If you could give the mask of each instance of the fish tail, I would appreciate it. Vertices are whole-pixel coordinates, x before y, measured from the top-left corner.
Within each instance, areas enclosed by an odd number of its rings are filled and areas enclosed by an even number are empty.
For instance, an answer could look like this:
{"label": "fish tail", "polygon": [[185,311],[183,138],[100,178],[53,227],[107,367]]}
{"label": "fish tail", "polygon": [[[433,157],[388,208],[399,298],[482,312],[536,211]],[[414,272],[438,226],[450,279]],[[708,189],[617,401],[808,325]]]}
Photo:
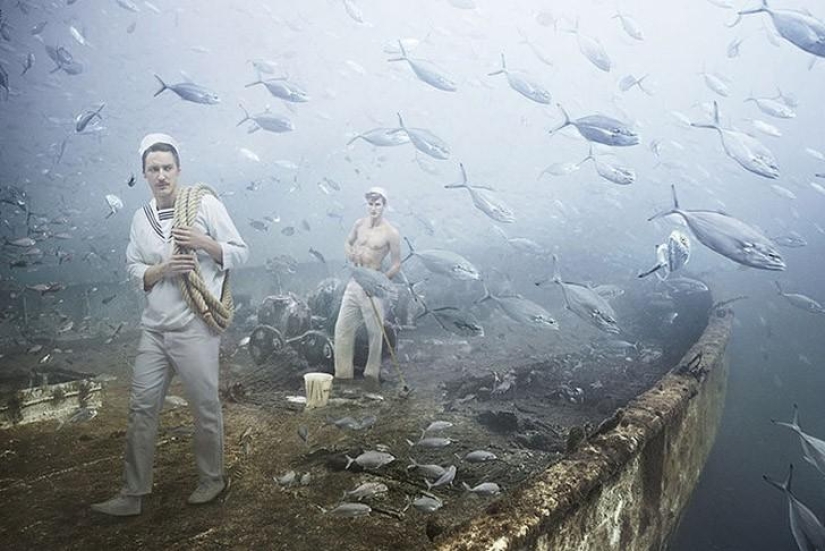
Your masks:
{"label": "fish tail", "polygon": [[362,138],[363,138],[363,136],[359,134],[354,137],[347,142],[347,146],[348,146],[355,142],[357,139]]}
{"label": "fish tail", "polygon": [[402,260],[402,264],[414,255],[414,249],[409,239],[405,236],[404,239],[408,246],[410,250],[409,254]]}
{"label": "fish tail", "polygon": [[427,485],[427,490],[429,491],[432,489],[433,485],[429,480],[425,478],[424,480],[426,485]]}
{"label": "fish tail", "polygon": [[401,51],[402,59],[407,59],[407,53],[403,45],[403,43],[399,38],[398,42],[400,51]]}
{"label": "fish tail", "polygon": [[793,469],[793,464],[790,464],[789,468],[789,472],[787,477],[784,482],[779,482],[770,478],[766,475],[763,475],[763,479],[768,483],[781,491],[791,494],[791,488]]}
{"label": "fish tail", "polygon": [[637,278],[644,278],[660,270],[666,266],[663,264],[657,264],[657,265],[650,269],[650,270],[637,274]]}
{"label": "fish tail", "polygon": [[488,73],[488,76],[493,76],[501,74],[506,73],[506,62],[504,53],[503,52],[499,55],[501,55],[501,68],[498,70],[491,73]]}
{"label": "fish tail", "polygon": [[243,110],[244,114],[244,118],[238,122],[236,126],[239,126],[248,120],[250,120],[250,117],[248,112],[243,106],[243,105],[239,103],[239,107]]}
{"label": "fish tail", "polygon": [[349,469],[350,465],[356,460],[346,455],[345,456],[346,460],[347,458],[347,463],[345,467],[345,470]]}
{"label": "fish tail", "polygon": [[169,88],[163,80],[156,74],[155,73],[155,78],[157,79],[161,86],[161,88],[155,93],[153,97],[157,96]]}
{"label": "fish tail", "polygon": [[783,295],[784,293],[779,282],[780,281],[774,280],[774,283],[777,289],[779,295]]}
{"label": "fish tail", "polygon": [[397,115],[400,127],[405,130],[406,130],[403,120],[402,116],[399,111],[398,113],[397,111]]}
{"label": "fish tail", "polygon": [[471,487],[465,482],[462,481],[462,486],[467,492],[471,491]]}
{"label": "fish tail", "polygon": [[803,431],[799,423],[798,405],[794,403],[794,414],[792,419],[790,423],[773,420],[772,421],[774,424],[788,428],[797,433],[801,435]]}
{"label": "fish tail", "polygon": [[557,102],[557,105],[564,117],[564,120],[560,125],[548,131],[551,136],[560,130],[571,124],[571,121],[568,114],[561,104]]}
{"label": "fish tail", "polygon": [[260,78],[260,74],[259,77],[257,81],[250,83],[245,85],[245,87],[251,87],[259,84],[263,84],[264,83],[262,79]]}
{"label": "fish tail", "polygon": [[669,210],[664,211],[657,213],[652,216],[648,218],[648,222],[671,214],[675,214],[680,212],[680,208],[676,191],[675,185],[673,183],[671,186],[672,191],[673,203],[673,208]]}
{"label": "fish tail", "polygon": [[559,257],[555,254],[552,255],[553,261],[553,274],[552,281],[555,283],[561,283],[562,281],[560,273],[558,258]]}
{"label": "fish tail", "polygon": [[484,291],[484,295],[479,299],[474,302],[474,304],[479,304],[493,298],[493,295],[492,295],[487,287],[486,283],[482,281],[482,283]]}

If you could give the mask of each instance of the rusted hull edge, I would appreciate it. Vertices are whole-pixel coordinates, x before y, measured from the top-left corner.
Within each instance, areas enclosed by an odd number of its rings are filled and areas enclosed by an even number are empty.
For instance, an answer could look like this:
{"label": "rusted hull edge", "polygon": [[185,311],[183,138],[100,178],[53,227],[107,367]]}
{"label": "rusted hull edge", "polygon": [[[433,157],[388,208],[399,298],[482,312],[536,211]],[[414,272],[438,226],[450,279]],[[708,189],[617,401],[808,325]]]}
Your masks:
{"label": "rusted hull edge", "polygon": [[694,488],[714,441],[724,404],[727,376],[726,348],[730,335],[733,317],[732,311],[725,309],[712,313],[707,328],[678,365],[652,388],[638,397],[606,423],[578,450],[539,475],[530,483],[504,497],[487,511],[449,533],[435,548],[441,551],[513,550],[562,551],[645,551],[663,548]]}

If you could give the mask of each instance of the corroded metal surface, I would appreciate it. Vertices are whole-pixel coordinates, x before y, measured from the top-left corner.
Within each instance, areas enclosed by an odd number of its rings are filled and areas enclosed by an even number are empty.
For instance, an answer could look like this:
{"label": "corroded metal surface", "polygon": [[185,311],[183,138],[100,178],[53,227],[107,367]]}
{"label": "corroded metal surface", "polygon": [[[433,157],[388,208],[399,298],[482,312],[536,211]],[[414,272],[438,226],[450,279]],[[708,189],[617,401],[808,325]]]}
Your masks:
{"label": "corroded metal surface", "polygon": [[661,549],[671,533],[695,485],[714,440],[724,402],[727,368],[724,352],[730,335],[733,315],[729,309],[718,309],[712,313],[706,330],[677,366],[654,386],[602,424],[579,449],[537,476],[534,481],[489,506],[485,513],[451,531],[436,543],[440,551],[500,550],[525,550],[582,551],[594,549],[624,551]]}

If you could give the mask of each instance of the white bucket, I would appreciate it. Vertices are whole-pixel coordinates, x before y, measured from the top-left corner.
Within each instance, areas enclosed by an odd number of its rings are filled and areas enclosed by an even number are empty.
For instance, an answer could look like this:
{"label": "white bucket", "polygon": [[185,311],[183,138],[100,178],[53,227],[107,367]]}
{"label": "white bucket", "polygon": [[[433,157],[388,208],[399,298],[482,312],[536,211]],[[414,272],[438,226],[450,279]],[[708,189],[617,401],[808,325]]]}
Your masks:
{"label": "white bucket", "polygon": [[306,408],[309,409],[323,407],[327,405],[332,385],[333,375],[326,373],[320,373],[314,372],[304,374],[305,387],[306,391]]}

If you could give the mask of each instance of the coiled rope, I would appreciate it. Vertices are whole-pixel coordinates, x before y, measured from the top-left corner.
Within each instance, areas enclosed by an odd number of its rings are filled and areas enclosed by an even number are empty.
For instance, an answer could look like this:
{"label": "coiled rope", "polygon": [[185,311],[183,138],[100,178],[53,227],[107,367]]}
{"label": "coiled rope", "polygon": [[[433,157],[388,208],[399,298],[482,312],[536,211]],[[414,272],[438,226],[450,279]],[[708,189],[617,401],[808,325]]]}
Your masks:
{"label": "coiled rope", "polygon": [[[199,264],[196,256],[195,265],[195,270],[182,274],[178,281],[181,293],[190,309],[201,317],[210,328],[217,333],[221,333],[227,329],[231,323],[234,313],[234,305],[229,284],[229,271],[225,273],[222,286],[220,300],[211,294],[203,280]],[[176,199],[173,228],[191,227],[196,219],[202,197],[207,194],[218,196],[211,188],[203,184],[196,184],[195,186],[179,189]],[[175,243],[174,254],[187,254],[192,252]]]}

